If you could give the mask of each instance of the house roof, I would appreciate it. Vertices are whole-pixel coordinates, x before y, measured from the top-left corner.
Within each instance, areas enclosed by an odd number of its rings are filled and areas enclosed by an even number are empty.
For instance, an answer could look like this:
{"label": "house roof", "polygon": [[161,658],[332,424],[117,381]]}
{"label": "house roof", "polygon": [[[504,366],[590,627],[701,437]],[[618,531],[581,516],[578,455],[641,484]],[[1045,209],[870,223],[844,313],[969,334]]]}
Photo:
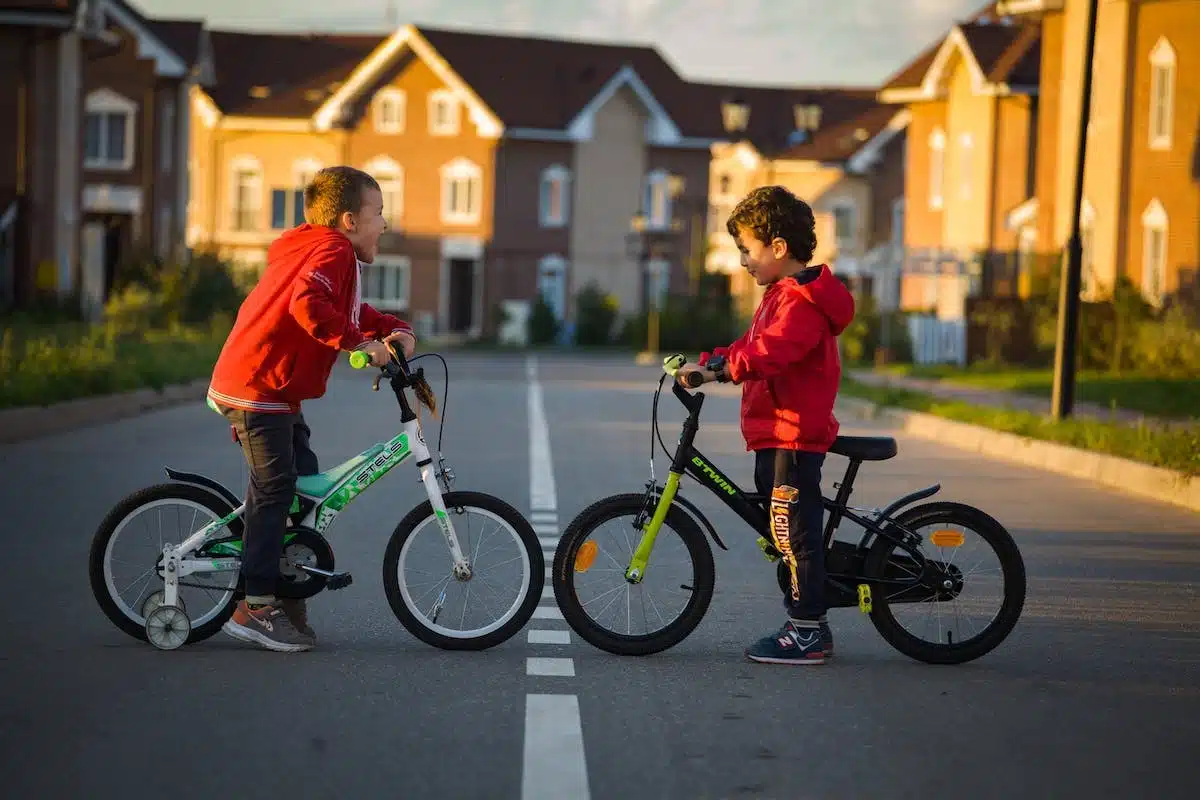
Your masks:
{"label": "house roof", "polygon": [[190,66],[196,65],[200,57],[200,44],[205,24],[203,20],[171,19],[146,19],[147,24],[155,36]]}

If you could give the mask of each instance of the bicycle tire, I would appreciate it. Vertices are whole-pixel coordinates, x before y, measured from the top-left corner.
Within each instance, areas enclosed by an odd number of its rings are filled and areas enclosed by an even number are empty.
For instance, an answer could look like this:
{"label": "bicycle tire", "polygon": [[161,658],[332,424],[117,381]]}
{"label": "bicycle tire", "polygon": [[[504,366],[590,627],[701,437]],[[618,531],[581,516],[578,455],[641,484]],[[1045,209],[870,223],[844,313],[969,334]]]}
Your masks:
{"label": "bicycle tire", "polygon": [[[172,482],[154,485],[137,491],[120,500],[104,518],[93,537],[89,553],[89,581],[94,596],[104,614],[120,630],[138,640],[148,641],[144,623],[131,618],[121,610],[110,593],[104,575],[105,550],[120,523],[141,507],[153,502],[164,500],[181,500],[195,503],[208,509],[219,519],[235,510],[225,499],[210,490],[186,484]],[[240,591],[240,580],[223,606],[212,619],[202,625],[192,627],[185,644],[192,644],[213,636],[233,614]],[[242,536],[242,520],[238,518],[226,525],[233,537]]]}
{"label": "bicycle tire", "polygon": [[[956,502],[934,502],[908,508],[895,517],[895,522],[911,529],[931,524],[959,524],[977,533],[989,543],[999,557],[1004,580],[1004,600],[995,620],[974,637],[959,643],[933,644],[911,635],[896,620],[885,594],[886,585],[872,583],[872,610],[869,615],[874,626],[884,640],[901,653],[921,662],[942,665],[960,664],[975,660],[989,653],[1002,643],[1014,629],[1022,612],[1027,589],[1026,573],[1023,558],[1015,541],[1005,527],[995,519],[978,508]],[[886,538],[876,537],[869,549],[864,565],[864,576],[869,583],[885,575],[887,559],[896,546]]]}
{"label": "bicycle tire", "polygon": [[703,532],[690,515],[674,504],[668,510],[664,523],[680,536],[688,550],[695,570],[694,590],[684,610],[677,619],[656,633],[637,636],[618,634],[599,625],[587,616],[574,589],[573,566],[580,547],[594,528],[606,521],[624,515],[634,516],[642,509],[645,499],[643,494],[618,494],[598,500],[578,514],[567,527],[556,549],[552,571],[552,583],[558,605],[570,627],[583,639],[597,648],[613,654],[642,656],[661,652],[676,645],[689,635],[701,622],[711,602],[715,585],[715,566],[711,549]]}
{"label": "bicycle tire", "polygon": [[531,618],[540,600],[545,580],[545,563],[540,542],[528,520],[506,501],[492,495],[470,491],[456,491],[443,494],[443,501],[448,509],[459,507],[486,511],[499,517],[516,532],[526,552],[530,573],[528,587],[512,618],[495,630],[478,637],[456,637],[442,634],[427,627],[406,604],[401,589],[398,569],[400,555],[405,543],[422,523],[434,516],[431,502],[427,499],[408,513],[396,527],[389,540],[383,560],[383,582],[386,598],[395,616],[409,632],[424,643],[446,650],[467,651],[484,650],[504,642],[520,631]]}

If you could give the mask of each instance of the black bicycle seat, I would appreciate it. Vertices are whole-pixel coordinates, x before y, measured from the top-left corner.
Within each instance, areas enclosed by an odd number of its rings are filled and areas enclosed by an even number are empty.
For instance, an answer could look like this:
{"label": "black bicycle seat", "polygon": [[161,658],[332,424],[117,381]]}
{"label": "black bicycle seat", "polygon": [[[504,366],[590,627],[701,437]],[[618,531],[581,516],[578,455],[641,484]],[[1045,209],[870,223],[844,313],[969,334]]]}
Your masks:
{"label": "black bicycle seat", "polygon": [[896,456],[898,451],[896,439],[889,437],[838,436],[830,448],[829,452],[844,456],[852,460],[867,461],[884,461]]}

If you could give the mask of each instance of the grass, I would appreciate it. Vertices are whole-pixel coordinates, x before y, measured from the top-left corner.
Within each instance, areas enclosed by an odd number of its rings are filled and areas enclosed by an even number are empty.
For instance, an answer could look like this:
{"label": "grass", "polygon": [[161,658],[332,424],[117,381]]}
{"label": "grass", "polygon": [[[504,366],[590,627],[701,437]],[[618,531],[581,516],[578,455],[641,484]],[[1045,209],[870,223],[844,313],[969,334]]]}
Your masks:
{"label": "grass", "polygon": [[841,391],[845,395],[867,400],[880,405],[919,411],[945,418],[1044,441],[1055,442],[1179,471],[1190,476],[1200,474],[1200,424],[1171,429],[1143,424],[1124,425],[1079,418],[1056,421],[1048,417],[1024,411],[1001,409],[938,398],[927,393],[895,388],[870,387],[843,375]]}
{"label": "grass", "polygon": [[43,406],[69,400],[147,388],[159,390],[168,385],[202,378],[210,373],[228,332],[226,325],[216,324],[209,328],[181,328],[146,331],[130,337],[115,337],[105,326],[91,326],[81,323],[62,323],[50,326],[17,323],[6,327],[0,340],[0,408]]}
{"label": "grass", "polygon": [[[1077,375],[1076,400],[1108,408],[1117,407],[1157,417],[1186,419],[1200,417],[1200,377],[1168,378],[1130,373],[1115,374],[1099,371],[1080,371]],[[940,381],[975,388],[1014,392],[1049,398],[1052,392],[1053,371],[1048,369],[1016,369],[1000,367],[977,366],[963,369],[949,365],[902,365],[889,367],[882,371],[888,374]]]}

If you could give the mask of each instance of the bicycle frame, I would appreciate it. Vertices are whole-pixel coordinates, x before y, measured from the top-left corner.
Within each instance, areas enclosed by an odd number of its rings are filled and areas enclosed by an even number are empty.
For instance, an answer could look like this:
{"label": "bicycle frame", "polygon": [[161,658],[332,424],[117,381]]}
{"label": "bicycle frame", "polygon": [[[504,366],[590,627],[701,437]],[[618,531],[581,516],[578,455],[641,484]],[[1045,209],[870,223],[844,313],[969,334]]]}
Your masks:
{"label": "bicycle frame", "polygon": [[[393,439],[378,443],[325,472],[298,477],[296,493],[289,514],[289,521],[323,534],[331,528],[337,516],[356,498],[396,467],[415,456],[420,477],[440,528],[448,544],[456,573],[469,574],[470,568],[448,514],[438,477],[442,477],[448,490],[454,475],[444,467],[435,471],[432,467],[433,460],[418,419],[405,396],[410,379],[406,367],[391,373],[391,385],[401,409],[401,430]],[[178,545],[163,547],[164,605],[176,604],[179,578],[192,574],[234,571],[240,569],[240,558],[187,558],[208,543],[216,533],[244,514],[246,505],[243,501],[229,514],[204,526]],[[203,486],[227,497],[231,494],[213,480],[168,469],[168,474]],[[219,543],[213,552],[217,555],[240,556],[242,541],[231,541]]]}
{"label": "bicycle frame", "polygon": [[[638,583],[642,580],[658,533],[670,507],[675,500],[683,475],[689,475],[711,492],[761,536],[769,530],[769,518],[764,494],[745,492],[694,446],[694,440],[699,428],[699,415],[705,399],[704,393],[689,394],[672,379],[672,392],[688,411],[675,455],[670,466],[667,478],[650,520],[646,525],[625,574],[627,581]],[[939,484],[901,497],[883,510],[872,511],[873,520],[861,515],[847,505],[861,460],[851,459],[834,499],[822,497],[824,509],[830,512],[823,531],[823,546],[828,551],[835,532],[844,517],[864,527],[865,532],[857,547],[866,548],[872,536],[881,536],[894,542],[923,564],[926,560],[917,548],[922,538],[892,520],[890,515],[903,506],[932,495],[941,489]],[[696,515],[700,512],[694,508],[688,509]]]}

